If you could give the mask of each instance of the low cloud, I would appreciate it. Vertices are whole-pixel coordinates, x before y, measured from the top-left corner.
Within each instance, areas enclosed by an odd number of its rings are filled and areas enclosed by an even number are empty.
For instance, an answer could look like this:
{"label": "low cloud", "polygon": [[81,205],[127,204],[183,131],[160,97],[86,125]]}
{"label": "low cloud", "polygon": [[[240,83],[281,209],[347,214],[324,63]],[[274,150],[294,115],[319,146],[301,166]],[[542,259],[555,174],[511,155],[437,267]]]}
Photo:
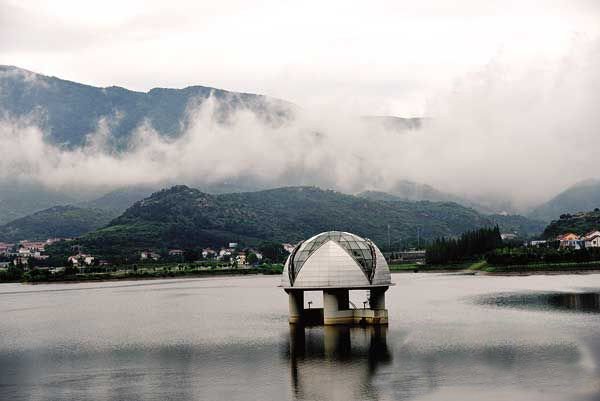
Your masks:
{"label": "low cloud", "polygon": [[0,142],[4,151],[0,160],[0,180],[14,179],[40,182],[55,189],[72,187],[107,188],[136,184],[183,183],[200,186],[220,185],[225,182],[244,183],[248,186],[313,185],[353,192],[368,189],[389,190],[400,180],[408,179],[472,198],[484,197],[512,200],[519,208],[526,208],[544,200],[577,181],[598,176],[598,160],[600,116],[597,110],[600,98],[600,45],[596,42],[576,45],[568,56],[555,63],[513,66],[498,59],[479,72],[465,77],[448,92],[440,94],[429,102],[426,120],[419,129],[400,130],[352,115],[340,114],[336,107],[296,110],[293,118],[282,124],[266,124],[264,119],[245,109],[233,113],[223,122],[220,100],[210,98],[188,112],[186,128],[179,138],[163,138],[147,122],[136,128],[126,151],[115,152],[110,145],[112,119],[120,118],[118,114],[99,120],[97,131],[88,135],[86,147],[69,150],[51,144],[32,119],[0,118]]}

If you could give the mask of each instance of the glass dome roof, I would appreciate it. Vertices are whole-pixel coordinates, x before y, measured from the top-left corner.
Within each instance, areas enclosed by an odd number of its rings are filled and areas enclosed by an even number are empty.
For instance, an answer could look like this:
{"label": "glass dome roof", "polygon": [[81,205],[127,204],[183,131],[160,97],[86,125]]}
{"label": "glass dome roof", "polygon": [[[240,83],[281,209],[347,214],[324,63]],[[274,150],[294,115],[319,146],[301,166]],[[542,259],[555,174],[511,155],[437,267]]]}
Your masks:
{"label": "glass dome roof", "polygon": [[330,240],[334,241],[340,245],[358,264],[368,280],[372,282],[376,267],[376,249],[374,244],[369,240],[350,233],[337,231],[329,231],[317,235],[305,241],[297,246],[289,257],[289,262],[288,271],[290,283],[293,283],[303,266],[310,256],[324,244]]}

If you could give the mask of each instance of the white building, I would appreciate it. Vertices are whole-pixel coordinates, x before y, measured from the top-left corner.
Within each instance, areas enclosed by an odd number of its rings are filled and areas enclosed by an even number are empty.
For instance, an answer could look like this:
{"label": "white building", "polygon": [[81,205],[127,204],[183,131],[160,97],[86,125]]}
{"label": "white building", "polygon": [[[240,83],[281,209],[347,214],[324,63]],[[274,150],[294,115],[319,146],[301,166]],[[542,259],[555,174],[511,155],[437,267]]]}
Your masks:
{"label": "white building", "polygon": [[595,234],[590,236],[586,236],[585,243],[585,247],[588,248],[593,248],[600,247],[600,233]]}
{"label": "white building", "polygon": [[[344,324],[388,324],[388,314],[385,308],[385,293],[392,284],[388,265],[382,253],[372,241],[347,232],[332,231],[319,234],[305,241],[295,249],[287,259],[282,276],[281,286],[289,295],[289,323],[301,323],[308,320],[321,320],[325,325]],[[304,291],[323,291],[323,309],[313,308],[304,308]],[[369,308],[351,307],[349,290],[367,290],[368,297],[364,304],[369,303]]]}
{"label": "white building", "polygon": [[296,246],[291,244],[287,243],[282,244],[282,245],[285,251],[289,252],[287,253],[292,253],[295,247]]}
{"label": "white building", "polygon": [[157,261],[160,259],[160,255],[156,253],[148,251],[142,251],[140,254],[140,260],[146,260],[150,259],[156,261]]}

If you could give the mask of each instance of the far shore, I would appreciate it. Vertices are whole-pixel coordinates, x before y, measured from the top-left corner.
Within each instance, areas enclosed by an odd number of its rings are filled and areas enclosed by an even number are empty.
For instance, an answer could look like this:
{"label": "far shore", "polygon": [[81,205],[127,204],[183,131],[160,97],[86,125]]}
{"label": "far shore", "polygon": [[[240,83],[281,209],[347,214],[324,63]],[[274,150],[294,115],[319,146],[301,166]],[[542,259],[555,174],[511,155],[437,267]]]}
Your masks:
{"label": "far shore", "polygon": [[[92,282],[138,281],[153,280],[184,279],[210,278],[213,277],[232,277],[255,276],[259,275],[266,276],[278,275],[272,273],[231,269],[227,271],[223,270],[216,272],[202,272],[177,275],[153,276],[129,276],[125,275],[121,276],[108,276],[104,275],[95,277],[89,275],[85,278],[76,278],[60,280],[38,281],[22,281],[2,282],[1,284],[18,283],[27,285],[50,284],[78,284]],[[577,275],[600,274],[600,269],[562,270],[539,270],[525,271],[493,272],[464,269],[405,269],[391,271],[392,274],[426,273],[441,274],[445,274],[495,276],[503,276],[507,277],[514,276],[555,275]]]}

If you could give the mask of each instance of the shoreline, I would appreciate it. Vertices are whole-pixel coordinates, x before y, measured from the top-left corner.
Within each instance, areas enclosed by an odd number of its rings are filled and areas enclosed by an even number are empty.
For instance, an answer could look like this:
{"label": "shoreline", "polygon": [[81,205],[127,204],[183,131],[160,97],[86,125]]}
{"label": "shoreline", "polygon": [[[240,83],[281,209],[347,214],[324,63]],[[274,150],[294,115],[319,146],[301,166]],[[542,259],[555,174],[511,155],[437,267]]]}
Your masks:
{"label": "shoreline", "polygon": [[276,274],[251,270],[246,271],[242,270],[234,270],[222,270],[210,272],[203,272],[174,275],[156,276],[152,275],[144,276],[135,276],[93,277],[79,279],[75,278],[71,279],[61,279],[46,281],[9,281],[0,283],[1,284],[20,284],[27,285],[50,284],[78,284],[92,282],[136,281],[157,280],[180,279],[185,279],[215,277],[232,277],[255,276],[276,276]]}
{"label": "shoreline", "polygon": [[[0,283],[0,284],[20,284],[27,285],[50,284],[78,284],[90,282],[136,281],[180,279],[206,278],[215,277],[232,277],[255,276],[277,276],[278,274],[264,272],[236,270],[221,270],[214,272],[201,272],[177,275],[155,276],[133,276],[111,277],[93,277],[81,279],[54,280],[48,281],[9,281]],[[600,269],[547,270],[515,271],[502,271],[492,272],[481,270],[457,269],[422,269],[417,271],[407,269],[405,270],[394,270],[389,272],[392,274],[409,274],[420,273],[447,274],[451,273],[459,275],[484,276],[534,276],[557,275],[577,275],[600,274]]]}
{"label": "shoreline", "polygon": [[466,269],[462,270],[450,269],[433,269],[429,270],[411,271],[413,270],[393,271],[390,273],[394,274],[427,273],[436,273],[440,274],[447,273],[454,273],[464,275],[471,275],[475,276],[479,275],[486,276],[533,276],[556,275],[577,275],[600,274],[600,269],[593,269],[585,270],[587,269],[569,270],[552,270],[510,271],[505,271],[491,272],[479,270],[470,270]]}

